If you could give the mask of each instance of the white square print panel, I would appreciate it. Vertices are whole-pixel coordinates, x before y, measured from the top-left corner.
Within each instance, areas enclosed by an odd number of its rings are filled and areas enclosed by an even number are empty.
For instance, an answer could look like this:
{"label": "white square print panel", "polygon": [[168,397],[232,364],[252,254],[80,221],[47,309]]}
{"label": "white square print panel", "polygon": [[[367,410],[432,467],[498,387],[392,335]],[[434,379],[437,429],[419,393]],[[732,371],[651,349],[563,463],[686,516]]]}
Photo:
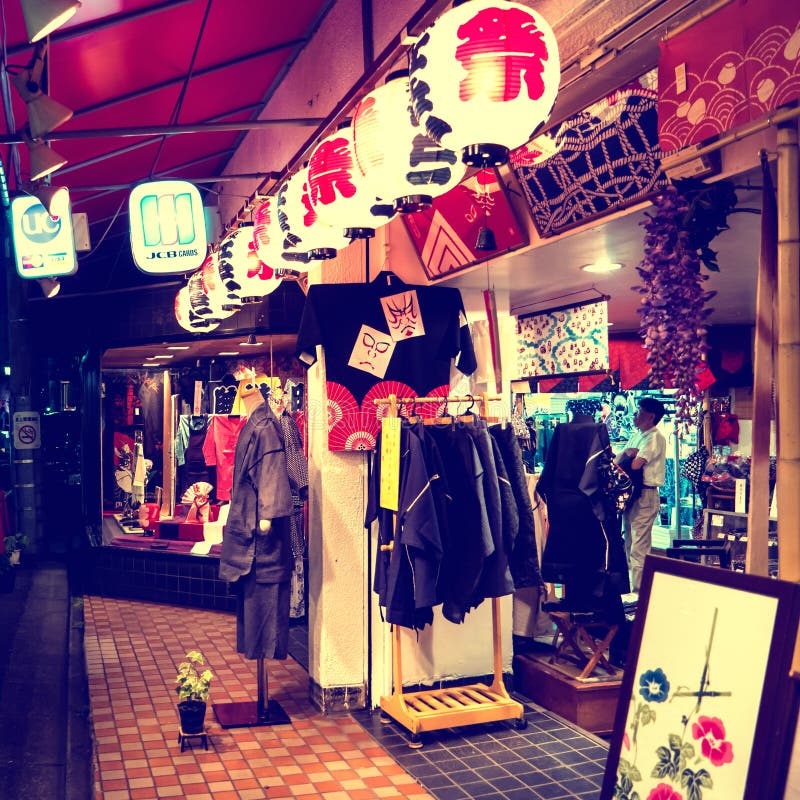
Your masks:
{"label": "white square print panel", "polygon": [[425,328],[421,314],[416,289],[380,298],[386,320],[393,341],[400,341],[411,338],[425,335]]}
{"label": "white square print panel", "polygon": [[362,325],[359,331],[356,342],[352,350],[348,365],[352,367],[363,371],[382,379],[385,375],[395,347],[395,343],[390,335],[366,325]]}

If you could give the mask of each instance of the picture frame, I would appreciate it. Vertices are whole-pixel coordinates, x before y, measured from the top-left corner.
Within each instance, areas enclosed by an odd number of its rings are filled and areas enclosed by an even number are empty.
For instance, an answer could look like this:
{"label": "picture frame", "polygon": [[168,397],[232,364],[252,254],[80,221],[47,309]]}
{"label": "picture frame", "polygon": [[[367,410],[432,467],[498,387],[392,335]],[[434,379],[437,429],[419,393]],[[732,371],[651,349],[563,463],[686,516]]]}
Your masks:
{"label": "picture frame", "polygon": [[600,800],[761,800],[782,798],[797,719],[799,686],[790,674],[800,614],[800,585],[669,558],[648,556],[645,562],[639,600],[622,681]]}

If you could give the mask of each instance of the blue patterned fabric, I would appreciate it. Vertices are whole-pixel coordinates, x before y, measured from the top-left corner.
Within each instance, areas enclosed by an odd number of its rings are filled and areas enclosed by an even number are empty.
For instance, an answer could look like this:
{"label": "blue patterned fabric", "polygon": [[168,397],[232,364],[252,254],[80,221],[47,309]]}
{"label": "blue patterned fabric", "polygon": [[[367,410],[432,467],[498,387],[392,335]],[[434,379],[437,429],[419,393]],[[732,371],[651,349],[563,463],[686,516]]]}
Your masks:
{"label": "blue patterned fabric", "polygon": [[539,137],[511,153],[511,165],[522,187],[540,236],[546,237],[642,200],[666,187],[669,182],[660,169],[662,154],[658,146],[656,76],[654,71],[620,89],[571,118],[546,135]]}

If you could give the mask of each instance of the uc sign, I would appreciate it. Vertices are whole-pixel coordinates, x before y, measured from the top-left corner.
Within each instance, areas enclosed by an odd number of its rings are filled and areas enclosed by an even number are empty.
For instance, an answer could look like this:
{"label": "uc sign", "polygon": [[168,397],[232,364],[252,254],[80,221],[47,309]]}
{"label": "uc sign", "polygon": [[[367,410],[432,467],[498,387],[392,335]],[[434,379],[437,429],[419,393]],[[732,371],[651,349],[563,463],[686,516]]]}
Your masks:
{"label": "uc sign", "polygon": [[205,259],[207,247],[205,219],[200,193],[195,186],[185,181],[165,180],[140,184],[133,189],[129,198],[130,239],[133,257],[138,268],[144,272],[154,274],[171,274],[189,272],[199,267]]}
{"label": "uc sign", "polygon": [[52,216],[36,197],[27,195],[15,197],[11,202],[12,232],[17,273],[22,277],[32,279],[73,275],[78,270],[71,223],[71,211],[68,193],[64,192],[56,198]]}

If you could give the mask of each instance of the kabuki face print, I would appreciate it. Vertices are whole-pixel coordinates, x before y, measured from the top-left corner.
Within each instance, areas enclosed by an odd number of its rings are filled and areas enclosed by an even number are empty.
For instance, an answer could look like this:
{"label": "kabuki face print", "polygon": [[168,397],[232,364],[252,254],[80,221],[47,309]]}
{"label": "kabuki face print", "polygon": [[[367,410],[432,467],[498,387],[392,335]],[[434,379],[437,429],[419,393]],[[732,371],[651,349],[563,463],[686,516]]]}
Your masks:
{"label": "kabuki face print", "polygon": [[416,291],[412,290],[381,298],[381,302],[391,337],[395,341],[401,341],[411,338],[426,335]]}
{"label": "kabuki face print", "polygon": [[348,363],[352,367],[363,371],[382,379],[385,375],[395,347],[395,343],[390,335],[363,324],[360,329]]}

